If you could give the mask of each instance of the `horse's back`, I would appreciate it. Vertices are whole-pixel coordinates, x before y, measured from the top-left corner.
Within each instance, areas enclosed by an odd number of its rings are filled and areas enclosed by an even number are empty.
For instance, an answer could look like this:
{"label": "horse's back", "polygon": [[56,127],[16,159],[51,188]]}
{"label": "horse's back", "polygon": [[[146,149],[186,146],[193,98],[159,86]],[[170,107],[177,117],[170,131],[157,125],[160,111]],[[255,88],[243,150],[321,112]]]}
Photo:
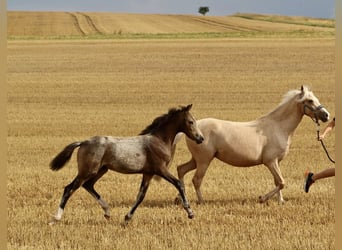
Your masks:
{"label": "horse's back", "polygon": [[133,173],[140,172],[146,162],[146,158],[144,146],[147,136],[122,137],[104,136],[94,136],[83,142],[79,150],[78,155],[78,161],[84,164],[93,165],[98,168],[105,164],[109,169],[119,172],[124,173]]}

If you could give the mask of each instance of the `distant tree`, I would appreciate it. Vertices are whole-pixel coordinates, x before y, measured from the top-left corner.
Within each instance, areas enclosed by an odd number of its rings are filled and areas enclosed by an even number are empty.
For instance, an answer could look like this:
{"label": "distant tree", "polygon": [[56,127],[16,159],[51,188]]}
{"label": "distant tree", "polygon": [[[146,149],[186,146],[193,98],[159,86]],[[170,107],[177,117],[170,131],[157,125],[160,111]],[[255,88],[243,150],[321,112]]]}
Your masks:
{"label": "distant tree", "polygon": [[207,6],[203,6],[199,7],[199,8],[198,12],[204,16],[205,16],[208,11],[209,13],[209,7]]}

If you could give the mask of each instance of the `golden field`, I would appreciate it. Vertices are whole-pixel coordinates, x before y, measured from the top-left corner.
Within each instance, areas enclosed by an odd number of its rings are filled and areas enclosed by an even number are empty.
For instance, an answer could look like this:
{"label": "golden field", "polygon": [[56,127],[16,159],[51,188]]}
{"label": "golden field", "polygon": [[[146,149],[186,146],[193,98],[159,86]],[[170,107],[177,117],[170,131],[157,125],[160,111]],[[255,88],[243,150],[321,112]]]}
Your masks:
{"label": "golden field", "polygon": [[[8,204],[8,249],[335,249],[335,195],[334,178],[319,181],[312,186],[308,195],[303,190],[303,173],[308,169],[316,172],[331,165],[316,138],[316,125],[305,116],[295,133],[289,155],[280,164],[286,183],[283,193],[286,203],[279,206],[275,198],[264,204],[258,204],[258,196],[271,190],[274,186],[273,179],[266,167],[235,168],[214,159],[203,181],[202,190],[206,204],[198,205],[191,181],[193,171],[184,177],[187,195],[195,215],[193,220],[188,219],[185,210],[173,203],[178,191],[164,180],[152,182],[145,198],[128,226],[122,226],[123,219],[135,200],[141,180],[141,175],[125,175],[110,171],[96,184],[96,189],[110,205],[112,217],[108,222],[104,219],[102,209],[84,189],[79,189],[69,200],[62,221],[50,227],[48,222],[57,209],[64,187],[72,181],[77,172],[75,152],[69,164],[57,173],[49,170],[49,162],[66,144],[96,135],[130,136],[138,134],[157,117],[172,107],[193,103],[192,112],[197,119],[208,117],[245,121],[254,119],[276,107],[287,91],[307,84],[330,112],[335,115],[335,38],[330,35],[319,38],[276,38],[146,39],[67,40],[8,40],[8,140],[7,190]],[[188,160],[190,156],[183,140],[178,146],[170,171],[176,175],[176,166]],[[335,131],[324,140],[331,155],[335,159]]]}

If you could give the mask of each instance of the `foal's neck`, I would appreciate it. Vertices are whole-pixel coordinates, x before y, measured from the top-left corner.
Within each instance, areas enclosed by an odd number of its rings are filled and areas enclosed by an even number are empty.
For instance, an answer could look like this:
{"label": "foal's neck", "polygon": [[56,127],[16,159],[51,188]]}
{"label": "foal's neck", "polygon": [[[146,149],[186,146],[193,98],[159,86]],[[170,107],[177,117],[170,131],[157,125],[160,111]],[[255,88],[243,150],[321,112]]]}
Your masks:
{"label": "foal's neck", "polygon": [[175,126],[171,124],[169,125],[164,127],[157,132],[156,131],[155,135],[160,138],[163,142],[171,147],[171,146],[178,131],[175,127]]}

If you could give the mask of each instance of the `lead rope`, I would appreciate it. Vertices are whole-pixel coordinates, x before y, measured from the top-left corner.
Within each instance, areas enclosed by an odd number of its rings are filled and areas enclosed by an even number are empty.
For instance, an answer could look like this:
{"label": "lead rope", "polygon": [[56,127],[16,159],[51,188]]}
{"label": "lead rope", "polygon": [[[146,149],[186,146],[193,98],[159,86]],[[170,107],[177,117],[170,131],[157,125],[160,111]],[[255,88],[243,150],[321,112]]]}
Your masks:
{"label": "lead rope", "polygon": [[317,140],[321,142],[321,144],[328,158],[331,162],[335,164],[335,162],[330,156],[328,152],[322,139],[320,139],[320,131],[319,127],[320,125],[318,121],[316,119],[317,131]]}

